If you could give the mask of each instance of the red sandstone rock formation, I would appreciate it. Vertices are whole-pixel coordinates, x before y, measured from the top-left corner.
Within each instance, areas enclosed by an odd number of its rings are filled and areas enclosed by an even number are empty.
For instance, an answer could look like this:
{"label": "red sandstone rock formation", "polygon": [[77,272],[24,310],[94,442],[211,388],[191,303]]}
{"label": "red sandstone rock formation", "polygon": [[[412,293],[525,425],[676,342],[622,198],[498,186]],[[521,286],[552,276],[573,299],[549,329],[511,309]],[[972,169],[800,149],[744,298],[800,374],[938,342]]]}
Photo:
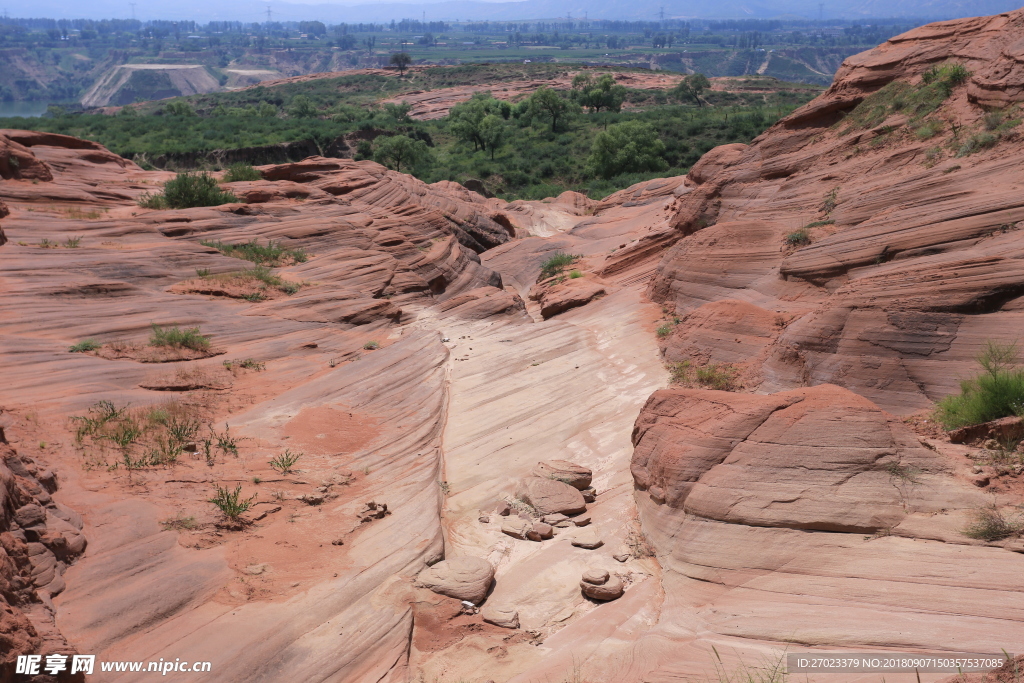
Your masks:
{"label": "red sandstone rock formation", "polygon": [[[753,142],[714,149],[685,177],[646,181],[597,202],[571,192],[543,202],[501,202],[448,182],[428,185],[370,162],[318,158],[261,169],[264,180],[231,185],[241,203],[209,208],[149,212],[135,203],[171,175],[144,171],[89,142],[19,130],[0,134],[8,171],[0,185],[7,243],[0,250],[0,351],[4,359],[5,402],[20,408],[8,470],[2,622],[9,653],[80,650],[108,660],[213,660],[216,679],[387,681],[457,678],[622,681],[700,679],[709,671],[712,644],[730,667],[785,647],[990,650],[1024,641],[1018,588],[1023,546],[1013,537],[989,544],[961,533],[973,514],[992,503],[970,468],[970,447],[915,435],[898,417],[953,389],[985,338],[1010,338],[1019,325],[1017,132],[1007,127],[995,145],[958,158],[928,153],[936,145],[983,131],[985,107],[1019,99],[1019,13],[926,26],[848,61],[830,91]],[[840,118],[893,78],[917,84],[926,68],[959,60],[973,72],[935,114],[947,122],[942,138],[921,141],[901,114],[867,130],[848,130]],[[139,464],[148,436],[126,454],[103,439],[76,439],[75,421],[103,399],[158,421],[185,414],[235,449],[193,442],[171,462]],[[257,239],[308,254],[274,272],[300,289],[249,300],[234,275],[251,266],[200,242],[242,243]],[[152,323],[202,328],[222,356],[143,364],[131,348],[145,348]],[[745,392],[668,388],[664,361],[736,365]],[[556,251],[577,255],[580,273],[530,299],[542,266]],[[240,486],[254,506],[233,523],[208,503],[217,486]],[[475,571],[448,571],[445,557],[477,557]],[[1000,483],[997,509],[1011,514],[1016,489]],[[68,347],[91,337],[110,351],[70,353]],[[301,456],[290,470],[269,464],[285,451]],[[574,296],[581,283],[599,284],[605,296]],[[529,506],[585,515],[530,517]],[[458,603],[469,583],[481,613]],[[809,245],[786,237],[812,222]],[[418,574],[448,595],[416,585]],[[546,308],[556,298],[579,305]]]}

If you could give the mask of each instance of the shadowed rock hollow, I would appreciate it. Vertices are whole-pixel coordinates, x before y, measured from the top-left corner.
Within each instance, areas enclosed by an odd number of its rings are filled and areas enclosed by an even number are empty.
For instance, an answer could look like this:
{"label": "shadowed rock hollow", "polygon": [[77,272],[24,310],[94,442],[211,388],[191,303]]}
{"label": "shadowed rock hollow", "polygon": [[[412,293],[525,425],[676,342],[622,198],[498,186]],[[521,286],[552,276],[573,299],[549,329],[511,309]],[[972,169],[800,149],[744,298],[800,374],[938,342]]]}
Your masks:
{"label": "shadowed rock hollow", "polygon": [[[831,89],[751,143],[714,148],[684,177],[649,180],[598,201],[571,192],[540,202],[503,202],[447,181],[429,185],[369,162],[319,158],[260,168],[262,180],[227,185],[241,201],[216,207],[153,212],[136,204],[172,175],[145,171],[88,141],[27,131],[0,131],[0,350],[4,363],[2,591],[6,653],[87,651],[105,660],[210,660],[213,680],[450,681],[676,681],[714,676],[713,650],[728,669],[788,650],[1013,651],[1024,639],[1021,539],[974,540],[962,532],[980,510],[992,507],[1011,517],[1023,498],[1017,472],[976,466],[980,451],[901,417],[927,409],[975,371],[973,359],[988,339],[1013,340],[1021,325],[1019,116],[1024,12],[927,25],[846,61]],[[150,345],[152,326],[198,328],[210,344],[185,351]],[[726,363],[729,391],[670,384],[667,363],[677,376]],[[253,242],[283,250],[260,271],[226,246]],[[209,499],[236,486],[249,508],[227,520]],[[962,64],[970,74],[940,91],[933,66]],[[540,280],[543,265],[556,253],[579,255],[568,271]],[[423,117],[467,94],[444,92],[417,100]]]}

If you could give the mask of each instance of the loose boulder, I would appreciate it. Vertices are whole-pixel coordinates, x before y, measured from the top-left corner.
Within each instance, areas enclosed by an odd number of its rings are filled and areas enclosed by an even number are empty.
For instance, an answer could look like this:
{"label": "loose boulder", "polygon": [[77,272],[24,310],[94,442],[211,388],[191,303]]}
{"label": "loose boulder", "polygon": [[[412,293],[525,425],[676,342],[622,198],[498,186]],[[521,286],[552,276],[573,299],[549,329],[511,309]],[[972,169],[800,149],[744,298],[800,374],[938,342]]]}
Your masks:
{"label": "loose boulder", "polygon": [[580,584],[582,592],[585,596],[596,600],[607,601],[616,599],[624,593],[624,585],[618,577],[610,576],[607,571],[589,570],[584,574]]}
{"label": "loose boulder", "polygon": [[481,616],[484,621],[503,628],[516,629],[520,626],[518,613],[514,608],[487,605],[481,610]]}
{"label": "loose boulder", "polygon": [[576,535],[570,543],[574,546],[586,549],[595,549],[602,546],[603,542],[598,536],[594,527],[588,527]]}
{"label": "loose boulder", "polygon": [[581,491],[588,488],[592,480],[592,473],[590,469],[565,460],[553,460],[540,462],[536,465],[533,471],[534,476],[557,480],[565,483]]}
{"label": "loose boulder", "polygon": [[586,504],[582,495],[576,488],[562,482],[542,477],[531,476],[521,480],[516,490],[516,497],[528,503],[541,515],[560,513],[569,515],[581,513],[586,510]]}
{"label": "loose boulder", "polygon": [[553,528],[551,525],[541,522],[533,524],[533,525],[526,535],[529,540],[538,541],[549,539],[553,536]]}
{"label": "loose boulder", "polygon": [[526,540],[528,531],[532,531],[533,526],[530,521],[517,516],[510,516],[503,521],[501,529],[502,532],[517,539]]}
{"label": "loose boulder", "polygon": [[487,595],[494,577],[494,569],[489,562],[481,558],[471,557],[459,557],[442,561],[423,570],[417,578],[420,584],[436,593],[477,604],[481,603]]}

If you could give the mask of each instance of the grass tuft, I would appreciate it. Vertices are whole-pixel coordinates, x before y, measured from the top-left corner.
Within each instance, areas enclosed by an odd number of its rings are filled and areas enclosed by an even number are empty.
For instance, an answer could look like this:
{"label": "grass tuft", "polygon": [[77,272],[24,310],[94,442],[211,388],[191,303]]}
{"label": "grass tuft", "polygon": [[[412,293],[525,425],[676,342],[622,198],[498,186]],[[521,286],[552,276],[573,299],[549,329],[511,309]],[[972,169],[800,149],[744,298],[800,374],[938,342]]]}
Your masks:
{"label": "grass tuft", "polygon": [[542,264],[541,271],[538,278],[538,282],[555,276],[562,273],[568,267],[582,258],[582,255],[575,255],[562,252],[557,252]]}
{"label": "grass tuft", "polygon": [[234,163],[229,166],[227,171],[224,176],[224,182],[254,181],[263,180],[260,172],[251,165],[244,163]]}
{"label": "grass tuft", "polygon": [[69,352],[74,353],[79,353],[93,351],[100,348],[101,344],[95,340],[90,338],[79,342],[69,347]]}
{"label": "grass tuft", "polygon": [[711,363],[701,366],[694,366],[690,360],[670,364],[669,369],[672,383],[681,384],[688,386],[697,386],[715,390],[734,391],[739,388],[737,381],[739,370],[730,364],[721,364]]}
{"label": "grass tuft", "polygon": [[201,245],[216,249],[225,255],[249,261],[264,266],[271,266],[286,265],[292,263],[305,263],[308,259],[308,254],[302,249],[288,249],[281,247],[279,243],[268,240],[265,246],[259,244],[257,240],[253,239],[249,242],[238,244],[227,244],[219,241],[207,240],[200,240]]}
{"label": "grass tuft", "polygon": [[992,507],[975,511],[974,518],[961,532],[966,536],[976,539],[991,542],[1005,539],[1020,534],[1024,531],[1024,522],[1020,519],[1006,519],[994,504]]}
{"label": "grass tuft", "polygon": [[186,348],[198,351],[207,351],[210,347],[209,337],[201,334],[199,327],[187,328],[183,330],[176,326],[169,328],[163,328],[153,323],[151,337],[149,342],[151,346],[176,348]]}

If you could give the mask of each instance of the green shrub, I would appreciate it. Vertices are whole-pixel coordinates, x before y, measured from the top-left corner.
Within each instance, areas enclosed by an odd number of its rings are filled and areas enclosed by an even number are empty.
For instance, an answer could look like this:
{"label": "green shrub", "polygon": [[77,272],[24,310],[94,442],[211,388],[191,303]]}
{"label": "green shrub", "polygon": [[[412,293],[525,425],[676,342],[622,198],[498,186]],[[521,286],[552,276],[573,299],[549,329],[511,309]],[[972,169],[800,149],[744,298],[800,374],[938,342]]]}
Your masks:
{"label": "green shrub", "polygon": [[293,454],[290,450],[286,449],[283,453],[271,460],[269,464],[282,475],[292,472],[294,466],[303,454]]}
{"label": "green shrub", "polygon": [[379,342],[375,341],[369,341],[364,344],[362,348],[365,350],[375,350],[379,348]]}
{"label": "green shrub", "polygon": [[934,417],[948,430],[970,425],[979,424],[1004,417],[1021,414],[1024,410],[1024,371],[1018,367],[1018,354],[1016,343],[1005,345],[990,341],[977,360],[984,371],[977,378],[962,381],[960,394],[948,396],[940,400]]}
{"label": "green shrub", "polygon": [[563,272],[566,268],[582,258],[582,255],[574,255],[561,252],[556,252],[542,264],[541,271],[537,281],[545,280]]}
{"label": "green shrub", "polygon": [[1002,112],[994,111],[993,112],[989,112],[984,115],[982,120],[984,128],[989,131],[994,131],[1002,125],[1004,120],[1004,116]]}
{"label": "green shrub", "polygon": [[939,134],[944,130],[941,122],[937,120],[928,120],[914,131],[917,138],[921,140],[927,140]]}
{"label": "green shrub", "polygon": [[250,509],[257,496],[257,493],[246,499],[241,499],[241,485],[239,484],[232,492],[225,487],[216,486],[216,495],[208,501],[214,504],[227,518],[233,521],[237,521],[242,514]]}
{"label": "green shrub", "polygon": [[612,126],[595,137],[591,153],[587,163],[592,172],[607,179],[625,173],[667,170],[669,165],[663,158],[666,148],[652,125],[639,121],[626,121]]}
{"label": "green shrub", "polygon": [[96,350],[100,348],[101,344],[95,340],[90,338],[82,341],[70,347],[68,352],[77,353],[86,352]]}
{"label": "green shrub", "polygon": [[963,534],[971,538],[992,542],[1004,539],[1022,533],[1024,529],[1024,523],[1020,519],[1012,520],[1006,519],[994,505],[990,508],[977,510],[974,515],[974,519],[962,530]]}
{"label": "green shrub", "polygon": [[966,82],[972,73],[963,64],[955,63],[937,65],[932,67],[922,75],[922,80],[925,85],[937,85],[944,90],[947,97],[951,94],[953,88]]}
{"label": "green shrub", "polygon": [[151,337],[149,342],[151,346],[176,348],[186,348],[198,351],[207,351],[210,347],[209,337],[201,335],[199,327],[187,328],[183,330],[176,326],[169,328],[163,328],[153,323]]}
{"label": "green shrub", "polygon": [[995,134],[986,132],[981,132],[970,137],[959,149],[957,153],[957,157],[963,157],[993,146],[998,142],[999,136]]}
{"label": "green shrub", "polygon": [[569,278],[572,279],[577,279],[583,277],[584,275],[581,271],[577,270],[574,270],[569,273]]}
{"label": "green shrub", "polygon": [[663,338],[667,337],[672,334],[674,327],[670,324],[667,323],[657,328],[656,334],[659,338]]}
{"label": "green shrub", "polygon": [[785,237],[785,241],[788,245],[797,246],[807,245],[811,243],[811,240],[808,227],[804,227],[794,232],[789,234]]}
{"label": "green shrub", "polygon": [[229,166],[224,178],[224,182],[257,181],[262,179],[260,172],[251,165],[244,163],[234,163]]}
{"label": "green shrub", "polygon": [[145,208],[159,209],[166,208],[177,209],[197,207],[215,206],[238,201],[232,193],[221,189],[216,180],[206,172],[186,172],[177,174],[175,178],[166,183],[162,194],[156,195],[147,193],[139,199],[139,205]]}

